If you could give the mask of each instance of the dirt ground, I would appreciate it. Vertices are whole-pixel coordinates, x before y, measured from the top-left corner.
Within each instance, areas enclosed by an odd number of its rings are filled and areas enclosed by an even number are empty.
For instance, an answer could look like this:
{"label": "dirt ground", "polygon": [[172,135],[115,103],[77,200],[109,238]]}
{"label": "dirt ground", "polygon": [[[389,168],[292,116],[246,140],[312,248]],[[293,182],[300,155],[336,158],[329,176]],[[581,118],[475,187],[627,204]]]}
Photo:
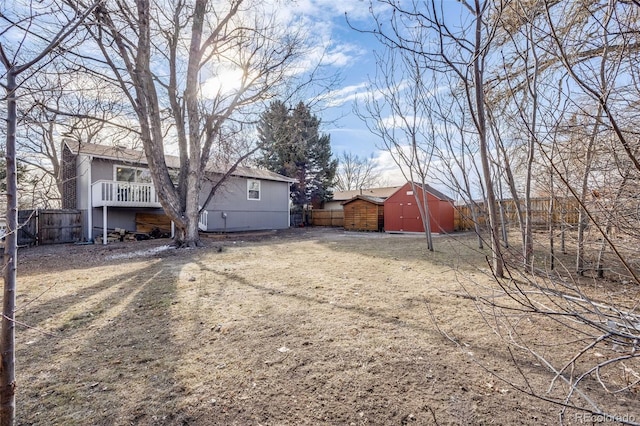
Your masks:
{"label": "dirt ground", "polygon": [[[170,249],[168,240],[89,245],[44,246],[19,250],[17,358],[17,411],[18,425],[376,425],[559,424],[560,407],[517,391],[509,382],[545,391],[552,377],[546,368],[514,348],[510,351],[479,313],[477,301],[468,293],[496,291],[487,274],[486,253],[475,249],[473,235],[435,237],[436,252],[428,253],[423,236],[346,232],[340,229],[306,229],[204,237],[204,249]],[[522,319],[530,339],[545,342],[547,350],[559,352],[559,358],[570,356],[572,336],[563,335],[551,321],[530,317]],[[633,390],[611,395],[594,392],[610,407],[639,421],[638,396]],[[599,419],[569,410],[565,412],[565,424],[592,424]]]}

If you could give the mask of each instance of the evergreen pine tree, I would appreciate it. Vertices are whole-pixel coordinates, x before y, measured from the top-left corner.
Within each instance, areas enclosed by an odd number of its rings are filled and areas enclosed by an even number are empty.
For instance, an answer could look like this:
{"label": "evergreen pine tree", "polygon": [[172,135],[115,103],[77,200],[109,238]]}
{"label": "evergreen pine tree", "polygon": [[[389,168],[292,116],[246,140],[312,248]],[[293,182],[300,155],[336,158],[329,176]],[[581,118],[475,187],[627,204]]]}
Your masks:
{"label": "evergreen pine tree", "polygon": [[332,156],[329,135],[320,135],[319,130],[321,122],[316,116],[312,115],[308,106],[301,102],[291,111],[280,101],[274,101],[262,115],[258,126],[258,130],[261,147],[261,152],[257,161],[258,165],[297,180],[292,186],[291,193],[293,204],[300,208],[305,205],[313,203],[319,203],[333,198],[330,188],[333,183],[337,167],[337,161]]}

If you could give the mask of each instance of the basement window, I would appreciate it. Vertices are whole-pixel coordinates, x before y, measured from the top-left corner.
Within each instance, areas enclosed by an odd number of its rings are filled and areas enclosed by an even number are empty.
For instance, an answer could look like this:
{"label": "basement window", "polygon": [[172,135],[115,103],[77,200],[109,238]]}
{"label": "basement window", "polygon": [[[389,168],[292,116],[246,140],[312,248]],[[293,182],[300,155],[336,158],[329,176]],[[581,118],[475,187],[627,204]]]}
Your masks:
{"label": "basement window", "polygon": [[260,200],[260,181],[256,180],[248,180],[247,183],[247,199],[250,200]]}

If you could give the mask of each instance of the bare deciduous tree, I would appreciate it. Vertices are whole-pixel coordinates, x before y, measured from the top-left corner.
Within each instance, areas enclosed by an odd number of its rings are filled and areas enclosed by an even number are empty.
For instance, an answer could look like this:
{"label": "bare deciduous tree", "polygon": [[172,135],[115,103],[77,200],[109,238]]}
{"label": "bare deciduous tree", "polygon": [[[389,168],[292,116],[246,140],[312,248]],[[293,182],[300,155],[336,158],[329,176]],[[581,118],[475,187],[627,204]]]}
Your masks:
{"label": "bare deciduous tree", "polygon": [[[579,206],[579,217],[575,233],[576,277],[568,264],[559,262],[551,250],[552,264],[533,257],[528,259],[529,266],[521,269],[509,263],[510,281],[496,280],[517,306],[485,300],[492,310],[486,312],[486,318],[511,347],[523,350],[513,357],[513,364],[520,365],[528,356],[554,373],[547,391],[527,386],[525,373],[517,388],[540,398],[555,401],[563,406],[562,415],[570,408],[590,412],[628,424],[637,424],[638,417],[607,402],[603,394],[630,394],[640,384],[640,367],[637,348],[640,322],[635,302],[614,296],[618,290],[602,282],[606,263],[610,274],[617,277],[616,286],[638,285],[638,271],[632,260],[636,254],[637,236],[618,228],[615,239],[612,224],[628,205],[627,194],[638,174],[636,164],[637,148],[632,141],[631,118],[637,115],[637,109],[627,107],[638,103],[638,94],[628,82],[637,79],[638,67],[633,62],[637,48],[630,40],[630,34],[638,34],[639,10],[626,2],[538,2],[532,9],[530,2],[511,2],[516,8],[518,26],[504,26],[512,40],[502,47],[503,52],[525,52],[527,45],[544,53],[527,66],[525,60],[502,59],[502,80],[511,82],[504,98],[518,117],[521,124],[503,122],[499,128],[505,133],[528,138],[526,153],[536,152],[535,158],[524,162],[527,171],[517,179],[521,183],[527,179],[542,180],[539,174],[547,171],[551,191],[569,195]],[[560,325],[573,352],[568,358],[528,339],[519,321],[526,317],[548,320]],[[529,236],[523,242],[523,256],[532,251],[536,238],[527,224],[525,231]],[[522,204],[524,221],[531,222],[532,203],[526,201]],[[532,191],[533,187],[524,183],[525,191]],[[590,290],[595,283],[600,290]],[[515,36],[522,30],[523,38]]]}
{"label": "bare deciduous tree", "polygon": [[[63,183],[62,178],[60,143],[62,137],[73,139],[83,143],[99,143],[125,146],[135,144],[137,137],[126,125],[119,123],[118,118],[123,109],[118,99],[109,99],[107,86],[102,82],[65,68],[63,59],[50,64],[28,81],[28,91],[19,110],[22,125],[17,138],[19,156],[21,161],[29,166],[40,177],[36,180],[40,185],[33,188],[34,197],[39,190],[47,193],[47,204],[55,203],[59,206]],[[52,183],[57,189],[57,194],[51,191]]]}
{"label": "bare deciduous tree", "polygon": [[6,196],[7,202],[7,233],[5,238],[4,259],[4,281],[2,329],[0,340],[1,367],[0,372],[0,425],[13,425],[15,416],[15,299],[17,275],[17,191],[16,138],[18,118],[17,107],[20,88],[29,77],[44,63],[48,62],[61,46],[78,28],[83,21],[97,5],[97,2],[74,12],[53,2],[49,4],[31,4],[31,11],[17,4],[15,10],[3,10],[0,17],[4,29],[0,34],[0,61],[4,68],[2,87],[6,90],[5,100],[7,104],[6,172],[7,186]]}
{"label": "bare deciduous tree", "polygon": [[[187,246],[199,245],[198,227],[199,199],[207,165],[215,154],[228,148],[227,144],[237,132],[245,129],[256,118],[256,105],[274,96],[280,88],[294,77],[289,71],[304,50],[302,34],[291,28],[282,28],[276,20],[276,8],[269,9],[271,3],[246,0],[210,1],[206,0],[167,2],[138,0],[134,3],[108,2],[98,8],[87,27],[109,68],[109,76],[127,100],[139,125],[138,129],[154,183],[159,190],[160,201],[166,213],[176,225],[176,244]],[[177,141],[180,161],[179,181],[174,187],[164,160],[167,141]],[[250,152],[239,153],[236,163],[218,165],[230,170]],[[95,73],[104,73],[106,69],[97,69],[94,61]]]}
{"label": "bare deciduous tree", "polygon": [[[424,3],[387,1],[390,16],[375,16],[376,29],[370,32],[386,47],[398,48],[425,58],[421,64],[448,88],[442,97],[434,96],[431,111],[444,128],[437,132],[437,167],[471,169],[449,155],[480,164],[487,208],[494,206],[504,183],[515,207],[521,238],[519,243],[497,245],[497,212],[488,211],[493,259],[505,266],[503,277],[495,262],[490,275],[500,289],[490,288],[490,294],[471,294],[492,330],[503,337],[519,377],[500,377],[519,390],[559,405],[563,417],[570,408],[628,424],[638,424],[638,412],[615,402],[609,395],[623,395],[633,400],[640,385],[640,317],[637,304],[640,271],[637,262],[638,233],[637,196],[640,179],[637,121],[640,102],[637,36],[640,32],[640,10],[637,3],[622,1],[576,2],[562,1],[458,2],[459,8],[436,0]],[[561,224],[564,257],[555,252],[556,223],[568,213],[555,211],[557,205],[577,205],[581,216],[573,231]],[[558,350],[536,340],[530,325],[556,327],[566,350]],[[532,385],[526,363],[542,366],[551,372],[549,387],[543,390]],[[547,210],[540,212],[549,221],[545,233],[533,232],[538,217],[534,208],[534,194],[548,196]],[[464,179],[451,179],[465,197],[469,191]],[[466,117],[473,121],[473,126],[463,125]],[[466,150],[451,149],[462,142]],[[565,245],[565,237],[574,239]]]}
{"label": "bare deciduous tree", "polygon": [[431,118],[429,88],[423,83],[429,80],[429,76],[425,74],[426,68],[422,63],[420,56],[410,51],[387,48],[384,54],[375,54],[378,71],[375,78],[370,82],[371,88],[362,108],[356,108],[356,112],[367,125],[371,132],[379,137],[382,147],[391,157],[412,187],[425,232],[428,250],[434,251],[430,215],[426,191],[420,191],[415,188],[416,184],[426,189],[435,147],[434,136],[434,124]]}
{"label": "bare deciduous tree", "polygon": [[[392,10],[390,23],[374,16],[376,29],[368,32],[372,34],[389,49],[396,49],[412,55],[416,60],[411,66],[423,70],[430,70],[437,74],[448,73],[456,76],[457,83],[461,86],[465,106],[473,123],[478,144],[478,151],[489,221],[493,273],[498,277],[504,276],[504,262],[501,255],[500,234],[500,225],[498,215],[498,207],[491,166],[491,153],[492,149],[488,127],[485,78],[485,71],[497,25],[498,17],[502,11],[502,2],[485,1],[477,0],[460,2],[460,6],[453,11],[446,11],[434,1],[423,3],[411,2],[407,4],[396,0],[382,1]],[[464,15],[464,19],[460,19],[458,15]]]}
{"label": "bare deciduous tree", "polygon": [[355,154],[344,151],[338,158],[338,168],[336,174],[336,178],[335,189],[341,191],[347,191],[352,190],[373,188],[383,185],[383,179],[379,172],[376,171],[376,165],[373,157],[361,157]]}

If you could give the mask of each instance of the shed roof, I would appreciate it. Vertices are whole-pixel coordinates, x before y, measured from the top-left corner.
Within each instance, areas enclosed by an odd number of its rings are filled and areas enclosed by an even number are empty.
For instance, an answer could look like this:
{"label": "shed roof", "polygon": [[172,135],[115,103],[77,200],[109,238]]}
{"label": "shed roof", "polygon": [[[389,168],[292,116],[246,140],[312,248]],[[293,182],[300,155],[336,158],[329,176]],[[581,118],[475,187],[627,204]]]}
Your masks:
{"label": "shed roof", "polygon": [[[427,184],[423,185],[417,182],[413,182],[414,185],[419,188],[441,200],[453,202],[454,199],[446,195],[440,191]],[[406,186],[411,184],[411,182],[407,182],[406,184],[401,187],[398,187],[394,194],[401,189]]]}
{"label": "shed roof", "polygon": [[[119,146],[111,146],[87,143],[82,143],[78,141],[64,138],[64,142],[75,155],[82,154],[99,158],[144,165],[148,164],[146,157],[144,152]],[[237,167],[232,175],[235,176],[274,181],[290,182],[294,182],[297,180],[266,170],[247,167]],[[179,157],[171,155],[165,155],[165,161],[168,167],[174,169],[179,169],[180,165]],[[227,171],[220,165],[209,164],[206,169],[207,172],[223,174]]]}
{"label": "shed roof", "polygon": [[430,193],[440,200],[450,201],[454,201],[454,199],[450,197],[438,190],[431,186],[427,184],[424,185],[424,187],[420,184],[419,183],[415,183],[418,187],[422,187],[426,192]]}
{"label": "shed roof", "polygon": [[368,196],[364,195],[358,195],[348,200],[341,202],[341,205],[345,205],[352,202],[361,199],[359,200],[364,200],[372,203],[378,205],[383,205],[386,198]]}
{"label": "shed roof", "polygon": [[334,191],[332,201],[345,201],[350,200],[355,197],[359,195],[373,197],[377,197],[382,199],[386,199],[400,188],[400,186],[393,186],[391,187],[371,188],[367,189],[363,189],[344,191]]}

